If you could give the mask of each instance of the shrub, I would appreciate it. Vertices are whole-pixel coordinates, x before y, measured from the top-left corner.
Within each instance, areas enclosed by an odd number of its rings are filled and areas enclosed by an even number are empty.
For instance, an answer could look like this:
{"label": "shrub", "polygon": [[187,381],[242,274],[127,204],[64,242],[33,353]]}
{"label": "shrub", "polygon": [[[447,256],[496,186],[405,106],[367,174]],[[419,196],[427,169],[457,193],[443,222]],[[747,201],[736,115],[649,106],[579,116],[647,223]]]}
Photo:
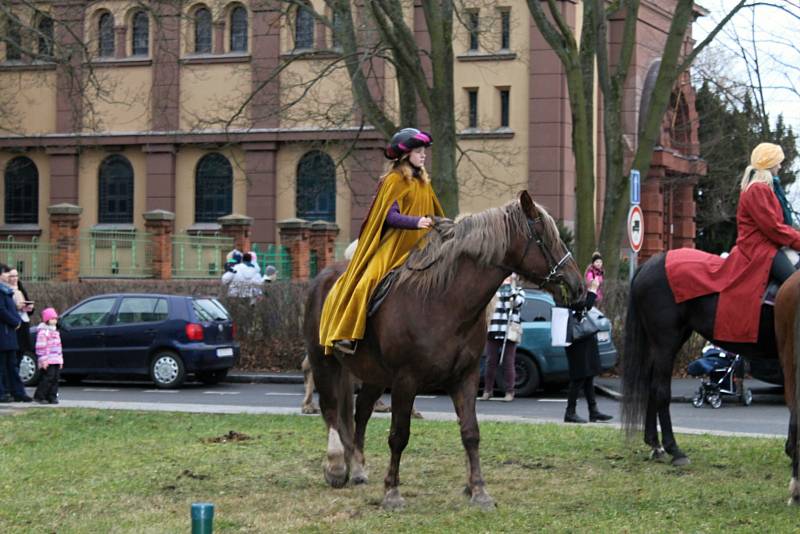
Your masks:
{"label": "shrub", "polygon": [[[73,283],[53,282],[31,283],[26,286],[30,296],[36,303],[38,311],[51,306],[62,312],[82,300],[98,294],[128,292],[200,295],[217,297],[225,306],[231,314],[237,329],[236,339],[241,345],[241,357],[237,368],[247,370],[298,370],[305,351],[301,334],[302,314],[307,283],[277,282],[265,285],[265,297],[252,306],[247,299],[227,297],[225,290],[217,280],[105,280],[86,280]],[[38,315],[33,320],[38,321]]]}

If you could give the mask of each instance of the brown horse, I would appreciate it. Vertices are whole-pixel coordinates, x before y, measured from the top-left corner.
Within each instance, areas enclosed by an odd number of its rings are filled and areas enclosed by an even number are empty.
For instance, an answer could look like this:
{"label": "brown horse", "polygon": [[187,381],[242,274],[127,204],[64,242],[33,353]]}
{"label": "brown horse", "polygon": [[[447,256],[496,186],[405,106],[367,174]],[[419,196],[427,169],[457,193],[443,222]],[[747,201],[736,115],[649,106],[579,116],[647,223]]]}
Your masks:
{"label": "brown horse", "polygon": [[792,474],[789,488],[790,492],[789,505],[800,505],[800,482],[798,478],[798,451],[800,451],[798,440],[798,417],[800,394],[797,388],[800,383],[797,373],[800,372],[800,367],[796,363],[800,357],[800,314],[798,310],[800,303],[800,273],[795,273],[782,285],[776,297],[775,306],[775,329],[777,346],[784,377],[784,394],[785,402],[790,412],[790,419],[785,450],[792,460]]}
{"label": "brown horse", "polygon": [[[387,387],[391,388],[392,414],[389,442],[391,457],[384,483],[383,507],[391,510],[405,504],[398,489],[400,457],[409,440],[411,410],[417,393],[435,388],[447,390],[454,404],[468,461],[467,491],[472,503],[488,509],[495,504],[485,489],[479,462],[479,431],[475,409],[479,377],[479,360],[487,334],[484,310],[504,278],[514,271],[554,293],[555,300],[565,304],[583,296],[583,276],[561,239],[554,221],[541,206],[534,203],[526,191],[516,201],[469,216],[456,223],[442,219],[412,253],[377,311],[369,318],[364,338],[358,343],[356,353],[350,356],[325,356],[319,341],[319,321],[324,299],[345,265],[325,268],[311,283],[305,314],[304,334],[322,411],[328,431],[327,460],[324,466],[325,479],[332,487],[342,487],[350,477],[356,484],[368,481],[364,466],[364,436],[375,401]],[[362,381],[353,416],[352,384],[349,371]]]}
{"label": "brown horse", "polygon": [[[783,283],[776,297],[774,308],[766,305],[762,306],[757,343],[730,343],[712,340],[718,295],[712,294],[677,304],[666,277],[665,254],[659,254],[649,259],[636,272],[630,288],[623,367],[623,426],[630,433],[643,427],[645,443],[652,448],[651,457],[658,458],[669,452],[675,465],[685,465],[690,460],[677,444],[672,428],[669,408],[672,370],[677,352],[693,331],[727,350],[752,358],[774,358],[777,352],[783,371],[785,400],[790,412],[786,452],[793,460],[789,504],[800,505],[800,479],[798,475],[798,435],[798,419],[800,395],[798,391],[800,366],[796,365],[800,355],[800,273],[796,273]],[[657,421],[660,425],[663,441],[659,441]]]}

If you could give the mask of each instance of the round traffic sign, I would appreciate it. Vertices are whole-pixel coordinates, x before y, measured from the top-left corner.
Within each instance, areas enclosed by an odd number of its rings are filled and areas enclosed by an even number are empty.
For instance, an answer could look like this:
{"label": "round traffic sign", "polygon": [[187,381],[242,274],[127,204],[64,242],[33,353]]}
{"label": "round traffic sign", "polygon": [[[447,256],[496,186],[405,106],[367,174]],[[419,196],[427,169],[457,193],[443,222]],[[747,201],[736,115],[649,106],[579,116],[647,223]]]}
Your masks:
{"label": "round traffic sign", "polygon": [[629,211],[627,229],[630,246],[633,251],[638,253],[642,246],[644,238],[643,217],[643,213],[641,207],[638,205],[632,205]]}

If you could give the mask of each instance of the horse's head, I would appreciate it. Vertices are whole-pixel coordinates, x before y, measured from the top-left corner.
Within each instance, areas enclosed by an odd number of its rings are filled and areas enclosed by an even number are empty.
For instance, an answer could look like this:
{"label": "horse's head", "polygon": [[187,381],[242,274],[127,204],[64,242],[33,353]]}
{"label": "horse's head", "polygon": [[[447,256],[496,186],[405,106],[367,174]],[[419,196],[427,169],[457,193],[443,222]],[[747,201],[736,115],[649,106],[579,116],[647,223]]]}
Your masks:
{"label": "horse's head", "polygon": [[[585,291],[583,276],[574,258],[561,239],[554,220],[543,207],[534,202],[527,191],[521,191],[519,201],[525,220],[525,224],[511,226],[513,233],[504,263],[514,271],[535,283],[552,294],[559,305],[568,305],[581,299]],[[521,230],[513,231],[514,226],[522,226]]]}

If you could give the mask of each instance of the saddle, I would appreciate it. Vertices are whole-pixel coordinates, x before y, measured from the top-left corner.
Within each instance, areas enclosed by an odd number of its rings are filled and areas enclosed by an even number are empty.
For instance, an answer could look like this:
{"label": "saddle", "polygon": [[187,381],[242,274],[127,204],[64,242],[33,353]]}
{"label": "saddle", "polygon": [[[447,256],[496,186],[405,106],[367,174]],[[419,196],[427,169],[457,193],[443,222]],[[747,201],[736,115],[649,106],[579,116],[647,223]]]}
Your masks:
{"label": "saddle", "polygon": [[[762,301],[762,305],[774,306],[777,293],[781,285],[777,280],[770,278],[763,296]],[[789,259],[796,270],[800,269],[800,253],[787,247],[782,247],[778,253],[784,253]]]}
{"label": "saddle", "polygon": [[387,296],[399,273],[398,269],[394,269],[387,274],[379,283],[375,289],[368,305],[367,317],[373,316],[377,311]]}

